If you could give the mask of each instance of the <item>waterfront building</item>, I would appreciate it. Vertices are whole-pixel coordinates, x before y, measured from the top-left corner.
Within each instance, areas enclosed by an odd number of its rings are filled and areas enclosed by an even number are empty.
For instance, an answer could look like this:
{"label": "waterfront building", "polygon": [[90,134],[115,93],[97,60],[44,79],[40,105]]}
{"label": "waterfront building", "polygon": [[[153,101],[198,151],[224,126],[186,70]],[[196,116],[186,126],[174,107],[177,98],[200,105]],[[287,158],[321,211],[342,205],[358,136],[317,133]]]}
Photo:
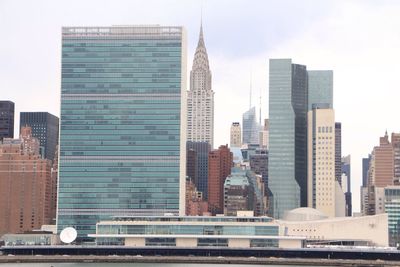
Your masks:
{"label": "waterfront building", "polygon": [[190,91],[188,92],[187,105],[187,140],[195,142],[208,142],[213,149],[214,135],[214,93],[212,90],[212,77],[210,69],[207,51],[205,45],[202,26],[201,24],[199,39],[193,61],[192,69],[190,73]]}
{"label": "waterfront building", "polygon": [[32,136],[38,138],[40,142],[41,152],[42,157],[48,159],[53,160],[56,150],[56,146],[58,145],[59,131],[59,118],[47,112],[20,112],[20,129],[27,126],[31,127],[32,131]]}
{"label": "waterfront building", "polygon": [[[187,175],[189,176],[191,175],[195,177],[193,180],[198,191],[202,192],[204,200],[208,199],[208,156],[211,149],[211,145],[207,142],[197,142],[187,141],[186,145],[187,151],[191,150],[195,152],[189,152],[196,154],[196,159],[193,158],[193,154],[190,160],[187,164],[189,172]],[[194,159],[196,162],[195,164],[193,163]],[[196,172],[195,174],[192,172]],[[195,170],[192,169],[195,168]]]}
{"label": "waterfront building", "polygon": [[345,215],[348,216],[352,216],[352,202],[351,181],[351,157],[349,154],[348,156],[342,157],[341,164],[342,162],[341,170],[342,168],[342,179],[344,175],[346,179],[346,180],[341,179],[342,183],[342,185],[341,186],[345,195],[345,204],[346,202]]}
{"label": "waterfront building", "polygon": [[35,229],[39,229],[42,225],[51,223],[51,208],[54,204],[51,201],[52,192],[51,171],[51,161],[40,157],[39,150],[39,140],[32,136],[31,127],[23,127],[19,139],[4,138],[2,144],[0,144],[0,235],[7,233],[21,233]]}
{"label": "waterfront building", "polygon": [[339,204],[344,202],[344,195],[338,182],[335,177],[335,121],[334,110],[327,105],[323,104],[314,104],[312,110],[308,112],[308,207],[314,208],[320,211],[330,217],[335,217],[344,215],[345,209]]}
{"label": "waterfront building", "polygon": [[381,214],[372,216],[350,217],[342,217],[328,218],[328,216],[317,210],[309,208],[299,208],[286,213],[284,219],[278,221],[279,225],[286,231],[287,236],[302,236],[306,237],[306,244],[313,245],[330,245],[365,246],[376,246],[387,247],[389,243],[388,236],[388,214]]}
{"label": "waterfront building", "polygon": [[257,248],[266,247],[293,248],[301,248],[305,238],[298,236],[286,236],[280,235],[281,231],[280,227],[272,218],[266,217],[251,217],[209,216],[165,217],[121,217],[116,217],[111,221],[102,221],[97,223],[96,234],[89,235],[96,239],[97,245],[117,245],[147,247],[158,246],[186,247],[184,248],[203,247]]}
{"label": "waterfront building", "polygon": [[78,231],[78,242],[87,241],[87,235],[95,232],[96,222],[120,215],[162,215],[169,213],[177,215],[185,213],[186,125],[186,35],[183,27],[145,26],[80,27],[63,27],[62,32],[62,60],[60,138],[59,179],[57,221],[58,232],[67,227],[72,226]]}
{"label": "waterfront building", "polygon": [[238,211],[244,211],[249,210],[249,182],[245,174],[241,172],[232,172],[232,174],[225,179],[224,186],[224,216],[237,216]]}
{"label": "waterfront building", "polygon": [[223,193],[225,179],[231,174],[231,169],[233,165],[233,155],[227,145],[220,145],[219,149],[210,151],[208,159],[208,195],[209,211],[214,215],[223,213],[224,201],[224,191]]}
{"label": "waterfront building", "polygon": [[243,112],[242,121],[242,126],[243,128],[242,135],[243,141],[242,139],[242,144],[259,144],[259,126],[256,120],[256,110],[254,106],[244,113]]}
{"label": "waterfront building", "polygon": [[310,245],[343,245],[352,246],[363,245],[388,247],[388,215],[384,214],[372,216],[354,217],[328,218],[317,211],[309,208],[302,208],[286,213],[289,217],[284,220],[277,220],[267,217],[194,216],[140,217],[120,216],[108,221],[97,222],[96,233],[89,236],[95,238],[98,245],[115,245],[135,247],[156,247],[165,246],[191,248],[199,247],[258,248],[300,248]]}
{"label": "waterfront building", "polygon": [[15,104],[11,101],[6,101],[2,100],[1,102],[0,100],[0,141],[4,138],[14,138],[14,118]]}
{"label": "waterfront building", "polygon": [[239,122],[233,122],[230,129],[230,147],[240,147],[242,146],[242,142],[241,127]]}

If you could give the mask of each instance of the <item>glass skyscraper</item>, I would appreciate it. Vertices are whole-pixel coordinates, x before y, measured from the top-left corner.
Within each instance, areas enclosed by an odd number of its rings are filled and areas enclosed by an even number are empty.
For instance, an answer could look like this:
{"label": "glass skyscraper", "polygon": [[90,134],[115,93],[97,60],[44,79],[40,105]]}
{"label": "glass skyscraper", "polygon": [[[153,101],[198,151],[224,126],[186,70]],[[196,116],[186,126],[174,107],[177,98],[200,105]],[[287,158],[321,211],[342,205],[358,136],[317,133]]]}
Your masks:
{"label": "glass skyscraper", "polygon": [[185,146],[186,126],[186,53],[185,30],[181,27],[143,26],[114,26],[112,27],[67,27],[62,29],[62,78],[61,99],[59,183],[57,226],[59,232],[66,227],[71,226],[77,228],[79,240],[84,241],[89,233],[95,233],[95,226],[98,221],[108,219],[112,216],[182,214],[185,210],[184,192],[186,156]]}
{"label": "glass skyscraper", "polygon": [[307,71],[306,65],[292,64],[291,59],[270,59],[269,74],[269,158],[268,168],[269,174],[268,180],[269,187],[273,195],[271,208],[273,209],[273,216],[281,219],[286,211],[303,206],[307,206],[307,112],[312,109],[312,104],[327,104],[329,108],[333,108],[333,72],[330,70],[323,70]]}
{"label": "glass skyscraper", "polygon": [[282,218],[285,211],[297,208],[301,206],[306,206],[307,197],[306,193],[307,187],[307,166],[306,162],[307,154],[307,102],[308,98],[307,81],[307,73],[306,66],[294,64],[293,65],[291,59],[270,59],[269,66],[269,125],[270,127],[269,146],[270,144],[268,169],[269,173],[268,184],[273,196],[271,205],[272,213],[275,218]]}
{"label": "glass skyscraper", "polygon": [[260,124],[259,126],[256,120],[256,112],[255,107],[252,107],[242,115],[242,120],[243,132],[242,136],[243,136],[242,144],[259,144],[259,136]]}

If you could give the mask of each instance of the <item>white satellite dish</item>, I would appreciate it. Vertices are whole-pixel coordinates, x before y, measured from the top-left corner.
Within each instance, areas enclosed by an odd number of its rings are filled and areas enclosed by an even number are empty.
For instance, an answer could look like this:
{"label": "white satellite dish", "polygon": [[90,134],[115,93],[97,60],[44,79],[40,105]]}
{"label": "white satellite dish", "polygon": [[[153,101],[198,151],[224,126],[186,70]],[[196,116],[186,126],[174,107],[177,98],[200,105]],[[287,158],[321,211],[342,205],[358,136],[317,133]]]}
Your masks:
{"label": "white satellite dish", "polygon": [[69,244],[73,242],[76,239],[77,235],[77,231],[72,227],[68,227],[64,229],[63,229],[60,234],[60,238],[63,243]]}

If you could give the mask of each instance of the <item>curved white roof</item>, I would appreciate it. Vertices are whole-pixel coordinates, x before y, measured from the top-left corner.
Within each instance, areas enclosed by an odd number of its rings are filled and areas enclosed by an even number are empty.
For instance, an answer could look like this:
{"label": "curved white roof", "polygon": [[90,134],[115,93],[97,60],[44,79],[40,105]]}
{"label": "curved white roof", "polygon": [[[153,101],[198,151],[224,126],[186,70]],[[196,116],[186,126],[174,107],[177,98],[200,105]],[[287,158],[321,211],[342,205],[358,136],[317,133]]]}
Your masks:
{"label": "curved white roof", "polygon": [[306,221],[319,220],[324,219],[328,217],[322,212],[316,209],[311,208],[307,207],[301,207],[303,208],[299,208],[291,210],[285,213],[284,218],[284,220],[291,221]]}

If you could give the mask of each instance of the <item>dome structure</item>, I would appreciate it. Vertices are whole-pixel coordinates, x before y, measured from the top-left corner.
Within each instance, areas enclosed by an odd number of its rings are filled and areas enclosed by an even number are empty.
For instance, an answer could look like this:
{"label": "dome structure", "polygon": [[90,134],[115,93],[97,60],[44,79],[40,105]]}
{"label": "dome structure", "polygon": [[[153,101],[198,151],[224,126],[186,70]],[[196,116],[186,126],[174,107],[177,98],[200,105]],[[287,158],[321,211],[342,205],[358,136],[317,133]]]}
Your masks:
{"label": "dome structure", "polygon": [[320,220],[328,218],[325,214],[320,211],[319,210],[307,207],[302,207],[285,212],[284,218],[283,219],[287,221],[309,221]]}

